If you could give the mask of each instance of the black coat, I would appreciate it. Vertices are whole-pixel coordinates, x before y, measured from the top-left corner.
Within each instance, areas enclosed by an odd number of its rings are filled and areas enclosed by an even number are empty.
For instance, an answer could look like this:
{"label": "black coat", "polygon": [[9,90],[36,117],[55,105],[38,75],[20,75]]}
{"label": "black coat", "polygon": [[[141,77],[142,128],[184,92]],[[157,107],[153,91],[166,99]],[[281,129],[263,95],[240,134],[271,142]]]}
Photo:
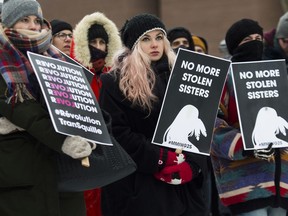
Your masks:
{"label": "black coat", "polygon": [[[125,99],[118,86],[119,80],[114,77],[111,73],[101,75],[103,85],[101,90],[99,103],[101,108],[109,112],[112,117],[112,128],[113,134],[118,141],[130,155],[136,163],[138,167],[137,171],[129,176],[107,186],[102,189],[102,207],[103,215],[108,216],[143,216],[160,216],[197,215],[203,216],[205,210],[202,190],[201,185],[202,180],[201,175],[190,182],[182,185],[171,185],[155,179],[153,174],[158,171],[158,164],[160,147],[151,143],[161,107],[170,72],[159,66],[155,68],[156,78],[156,85],[154,91],[155,95],[159,98],[158,102],[154,103],[152,111],[150,115],[139,106],[132,106],[131,102]],[[206,158],[193,154],[192,159],[201,166],[206,163]]]}
{"label": "black coat", "polygon": [[288,72],[288,56],[286,56],[285,52],[281,49],[279,43],[276,41],[274,41],[273,45],[266,44],[264,47],[263,54],[263,60],[268,60],[281,59],[285,59],[287,72]]}

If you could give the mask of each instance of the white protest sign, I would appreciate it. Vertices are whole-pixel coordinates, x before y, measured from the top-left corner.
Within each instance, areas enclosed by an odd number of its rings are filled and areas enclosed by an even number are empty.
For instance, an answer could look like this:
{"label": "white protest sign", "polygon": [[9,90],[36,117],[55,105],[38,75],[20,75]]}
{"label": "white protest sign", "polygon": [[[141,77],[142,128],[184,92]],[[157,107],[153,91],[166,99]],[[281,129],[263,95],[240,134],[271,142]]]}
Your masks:
{"label": "white protest sign", "polygon": [[219,58],[190,51],[183,49],[179,49],[166,91],[158,121],[152,141],[151,143],[177,149],[207,155],[209,155],[213,132],[214,125],[218,109],[219,101],[229,67],[231,63],[229,60]]}
{"label": "white protest sign", "polygon": [[78,62],[73,59],[69,56],[60,50],[56,47],[52,45],[52,46],[60,52],[64,57],[66,61],[73,64],[78,65],[81,67],[82,67],[83,70],[86,77],[90,84],[92,81],[93,77],[93,73],[85,67]]}
{"label": "white protest sign", "polygon": [[285,60],[271,60],[269,61],[242,62],[232,63],[232,77],[238,113],[239,121],[244,147],[246,150],[266,148],[270,143],[273,143],[273,148],[284,147],[288,147],[288,138],[286,135],[286,131],[288,128],[288,92],[287,73]]}
{"label": "white protest sign", "polygon": [[81,67],[67,62],[37,54],[28,52],[28,56],[37,77],[47,105],[55,130],[59,133],[67,135],[78,135],[90,141],[106,145],[112,145],[112,143],[104,120],[96,98],[84,73]]}

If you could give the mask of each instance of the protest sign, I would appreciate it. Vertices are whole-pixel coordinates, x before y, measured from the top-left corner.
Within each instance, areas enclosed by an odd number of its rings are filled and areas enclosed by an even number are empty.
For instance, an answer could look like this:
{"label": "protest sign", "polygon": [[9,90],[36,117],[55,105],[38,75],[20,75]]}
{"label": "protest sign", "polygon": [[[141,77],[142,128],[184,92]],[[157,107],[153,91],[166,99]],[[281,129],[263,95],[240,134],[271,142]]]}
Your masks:
{"label": "protest sign", "polygon": [[81,67],[71,63],[48,57],[29,52],[27,53],[38,80],[42,91],[56,132],[68,135],[77,135],[87,139],[88,140],[99,144],[112,145],[112,143],[104,120],[96,98],[84,73]]}
{"label": "protest sign", "polygon": [[64,57],[67,62],[78,65],[78,66],[82,67],[82,68],[87,79],[89,83],[91,83],[93,78],[93,73],[85,67],[78,62],[73,59],[69,56],[67,55],[56,47],[52,45],[50,46],[52,46],[60,52]]}
{"label": "protest sign", "polygon": [[286,131],[288,127],[287,119],[288,121],[288,92],[287,73],[285,60],[271,60],[269,61],[241,62],[237,63],[232,63],[232,77],[238,113],[240,128],[242,135],[243,142],[245,150],[258,149],[262,149],[267,147],[269,143],[273,143],[273,147],[288,147],[288,138],[286,135]]}
{"label": "protest sign", "polygon": [[177,149],[207,155],[209,156],[210,146],[212,139],[214,125],[218,109],[219,101],[227,73],[231,63],[229,60],[219,58],[186,50],[180,48],[178,52],[176,60],[172,70],[159,117],[152,141],[151,143]]}

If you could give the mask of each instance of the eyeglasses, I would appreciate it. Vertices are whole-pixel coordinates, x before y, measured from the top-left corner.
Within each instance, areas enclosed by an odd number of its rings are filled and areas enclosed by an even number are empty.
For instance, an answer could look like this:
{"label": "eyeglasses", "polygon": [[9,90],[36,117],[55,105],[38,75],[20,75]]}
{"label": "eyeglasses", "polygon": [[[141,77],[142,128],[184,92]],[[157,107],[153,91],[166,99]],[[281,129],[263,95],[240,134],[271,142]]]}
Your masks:
{"label": "eyeglasses", "polygon": [[71,39],[72,39],[73,35],[72,33],[68,34],[64,33],[58,33],[53,36],[60,38],[61,40],[65,40],[67,37]]}

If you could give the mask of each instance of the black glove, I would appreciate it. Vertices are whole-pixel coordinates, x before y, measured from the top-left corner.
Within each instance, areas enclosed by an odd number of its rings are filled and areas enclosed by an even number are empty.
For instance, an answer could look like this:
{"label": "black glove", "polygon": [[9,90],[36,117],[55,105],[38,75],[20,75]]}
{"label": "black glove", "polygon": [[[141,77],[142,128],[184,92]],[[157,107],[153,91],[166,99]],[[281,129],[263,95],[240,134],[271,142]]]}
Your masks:
{"label": "black glove", "polygon": [[260,149],[254,150],[254,156],[255,158],[269,161],[274,160],[274,157],[275,151],[273,147],[272,149],[273,143],[270,143],[267,148],[263,149]]}

